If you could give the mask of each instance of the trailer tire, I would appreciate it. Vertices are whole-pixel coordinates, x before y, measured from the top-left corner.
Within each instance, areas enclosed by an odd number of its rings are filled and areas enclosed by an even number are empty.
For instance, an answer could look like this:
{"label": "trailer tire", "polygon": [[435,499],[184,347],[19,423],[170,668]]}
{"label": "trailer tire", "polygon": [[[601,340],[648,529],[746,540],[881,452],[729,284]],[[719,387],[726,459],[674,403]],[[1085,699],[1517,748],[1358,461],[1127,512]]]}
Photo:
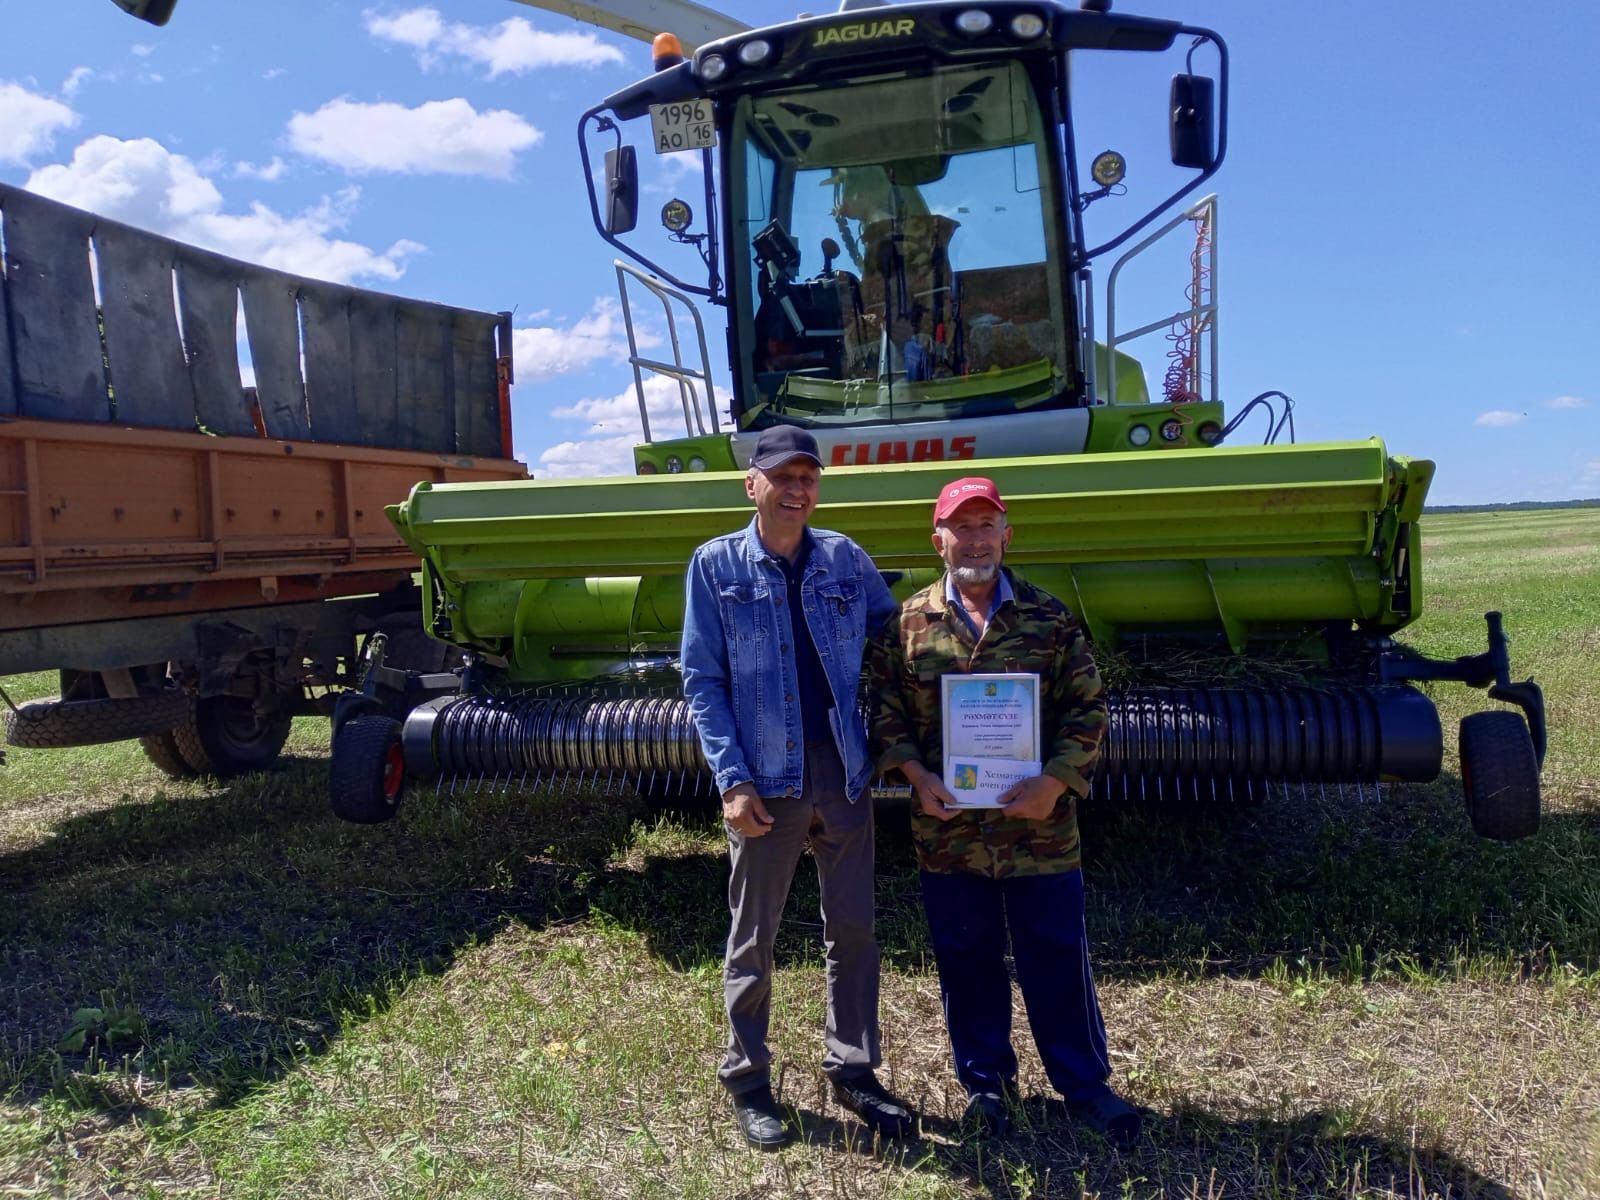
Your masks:
{"label": "trailer tire", "polygon": [[47,700],[32,701],[4,714],[5,741],[18,748],[59,748],[115,742],[160,733],[189,718],[191,699],[181,690],[170,688],[144,696],[73,701]]}
{"label": "trailer tire", "polygon": [[259,715],[252,700],[240,697],[221,695],[196,700],[191,718],[171,729],[174,744],[179,754],[197,774],[226,778],[265,769],[276,760],[290,732],[293,715],[285,711]]}
{"label": "trailer tire", "polygon": [[406,780],[404,757],[401,744],[401,722],[385,716],[368,714],[352,718],[342,725],[333,745],[329,773],[329,797],[333,812],[343,820],[360,824],[374,824],[389,820],[395,815]]}
{"label": "trailer tire", "polygon": [[1511,711],[1499,710],[1471,714],[1460,722],[1459,749],[1462,782],[1472,827],[1480,836],[1502,841],[1515,841],[1536,833],[1540,822],[1540,791],[1539,766],[1529,730],[1521,715]]}
{"label": "trailer tire", "polygon": [[200,773],[183,755],[177,744],[174,731],[168,730],[163,732],[140,737],[140,744],[148,760],[170,778],[177,780],[192,779]]}

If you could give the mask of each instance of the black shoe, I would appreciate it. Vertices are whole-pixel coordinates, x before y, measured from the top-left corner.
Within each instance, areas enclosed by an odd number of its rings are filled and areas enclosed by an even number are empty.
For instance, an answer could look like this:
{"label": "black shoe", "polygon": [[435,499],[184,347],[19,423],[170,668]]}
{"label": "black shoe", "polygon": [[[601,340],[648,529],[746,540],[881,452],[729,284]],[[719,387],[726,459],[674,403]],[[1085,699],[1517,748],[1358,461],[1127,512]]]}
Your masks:
{"label": "black shoe", "polygon": [[1128,1103],[1109,1089],[1086,1100],[1065,1103],[1068,1113],[1097,1131],[1116,1149],[1130,1149],[1140,1137],[1143,1127],[1142,1112]]}
{"label": "black shoe", "polygon": [[1002,1138],[1007,1136],[1010,1130],[1010,1121],[1004,1097],[1000,1094],[992,1092],[981,1092],[971,1095],[962,1119],[963,1126],[972,1128],[982,1137]]}
{"label": "black shoe", "polygon": [[845,1080],[835,1080],[832,1086],[835,1099],[845,1108],[856,1114],[870,1129],[887,1139],[905,1137],[913,1133],[915,1126],[915,1116],[905,1104],[887,1092],[872,1073],[868,1073]]}
{"label": "black shoe", "polygon": [[765,1085],[732,1096],[736,1122],[744,1138],[751,1146],[764,1151],[776,1150],[789,1143],[793,1136],[786,1123],[769,1087]]}

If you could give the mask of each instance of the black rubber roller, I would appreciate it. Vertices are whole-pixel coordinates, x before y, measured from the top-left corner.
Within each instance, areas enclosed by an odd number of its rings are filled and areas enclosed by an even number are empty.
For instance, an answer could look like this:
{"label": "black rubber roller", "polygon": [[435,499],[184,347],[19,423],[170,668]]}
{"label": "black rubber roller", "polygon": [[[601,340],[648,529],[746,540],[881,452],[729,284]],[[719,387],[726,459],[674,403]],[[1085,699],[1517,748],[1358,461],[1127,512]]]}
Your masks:
{"label": "black rubber roller", "polygon": [[1219,780],[1242,779],[1288,783],[1374,783],[1382,781],[1427,782],[1437,777],[1441,765],[1442,733],[1437,711],[1425,695],[1408,686],[1320,689],[1126,689],[1109,694],[1109,726],[1097,773],[1103,779]]}
{"label": "black rubber roller", "polygon": [[[1438,776],[1443,736],[1432,701],[1410,686],[1319,689],[1124,689],[1108,694],[1109,725],[1096,775],[1100,783],[1145,792],[1144,783],[1210,785],[1218,783],[1329,783],[1426,782]],[[622,698],[568,693],[560,695],[480,695],[440,699],[413,711],[405,722],[403,741],[407,770],[420,777],[443,775],[475,777],[694,774],[705,771],[687,702],[677,697]]]}

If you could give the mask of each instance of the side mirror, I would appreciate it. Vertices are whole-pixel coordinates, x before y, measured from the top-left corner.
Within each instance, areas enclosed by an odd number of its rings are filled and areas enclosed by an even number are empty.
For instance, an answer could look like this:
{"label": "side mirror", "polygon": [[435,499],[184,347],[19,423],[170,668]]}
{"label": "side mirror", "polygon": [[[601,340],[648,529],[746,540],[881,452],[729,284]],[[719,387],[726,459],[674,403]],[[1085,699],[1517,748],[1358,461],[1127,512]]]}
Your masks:
{"label": "side mirror", "polygon": [[1188,74],[1173,75],[1170,94],[1170,139],[1171,161],[1178,167],[1206,170],[1215,165],[1214,106],[1214,81],[1208,77]]}
{"label": "side mirror", "polygon": [[630,232],[636,227],[638,203],[638,173],[636,151],[632,145],[621,145],[605,152],[606,199],[605,220],[606,233],[614,235]]}
{"label": "side mirror", "polygon": [[113,0],[123,9],[133,15],[154,25],[161,26],[167,24],[177,0]]}

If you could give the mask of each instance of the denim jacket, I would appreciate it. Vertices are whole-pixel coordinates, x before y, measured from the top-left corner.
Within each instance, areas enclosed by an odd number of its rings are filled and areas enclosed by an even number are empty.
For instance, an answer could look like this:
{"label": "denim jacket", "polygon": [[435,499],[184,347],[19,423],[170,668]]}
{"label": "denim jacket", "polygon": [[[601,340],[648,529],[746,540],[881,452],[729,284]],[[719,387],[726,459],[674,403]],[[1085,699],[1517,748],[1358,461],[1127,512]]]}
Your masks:
{"label": "denim jacket", "polygon": [[[744,530],[717,537],[696,549],[688,569],[681,660],[684,689],[704,753],[720,792],[749,781],[763,797],[802,794],[804,751],[796,662],[783,572],[776,558],[761,544],[754,519]],[[873,765],[858,701],[865,645],[899,607],[869,556],[847,536],[815,528],[801,586],[806,620],[833,695],[830,723],[843,766],[850,800],[855,801],[867,783]]]}

